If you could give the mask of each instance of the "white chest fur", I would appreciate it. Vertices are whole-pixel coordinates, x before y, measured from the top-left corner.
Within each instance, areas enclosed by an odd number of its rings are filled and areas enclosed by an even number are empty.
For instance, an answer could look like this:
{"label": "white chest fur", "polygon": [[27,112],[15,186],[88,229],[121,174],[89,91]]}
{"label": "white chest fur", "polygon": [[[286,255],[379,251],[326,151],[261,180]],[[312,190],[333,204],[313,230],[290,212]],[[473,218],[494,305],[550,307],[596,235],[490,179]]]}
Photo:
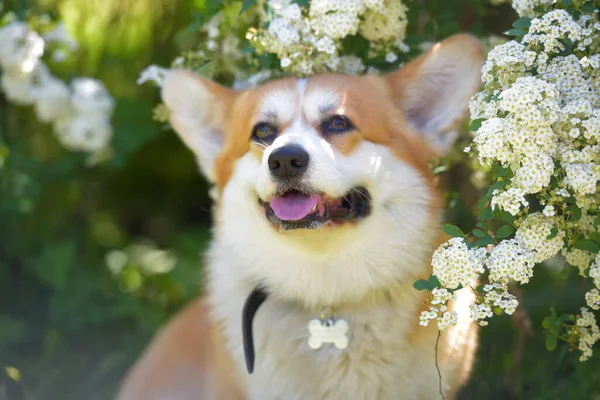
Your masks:
{"label": "white chest fur", "polygon": [[306,323],[318,315],[318,310],[310,311],[302,309],[295,305],[270,299],[259,309],[254,322],[256,361],[254,372],[250,375],[246,372],[242,346],[241,323],[241,307],[245,295],[233,296],[212,296],[216,316],[224,321],[229,348],[245,383],[250,399],[264,400],[275,399],[345,399],[434,399],[439,397],[437,386],[437,372],[435,368],[433,341],[425,350],[411,346],[407,337],[413,333],[420,303],[409,291],[374,307],[356,308],[349,312],[339,311],[335,316],[348,322],[347,348],[339,349],[333,344],[323,343],[319,349],[311,349],[310,344],[310,333]]}

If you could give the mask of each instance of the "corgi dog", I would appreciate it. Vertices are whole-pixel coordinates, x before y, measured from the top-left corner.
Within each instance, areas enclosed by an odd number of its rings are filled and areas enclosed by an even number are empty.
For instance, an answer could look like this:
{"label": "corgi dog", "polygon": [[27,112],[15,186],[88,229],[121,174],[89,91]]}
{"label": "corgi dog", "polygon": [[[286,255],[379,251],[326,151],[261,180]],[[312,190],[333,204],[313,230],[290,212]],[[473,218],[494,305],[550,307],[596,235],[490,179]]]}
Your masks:
{"label": "corgi dog", "polygon": [[437,246],[447,239],[441,229],[443,200],[429,166],[431,158],[449,152],[467,113],[469,98],[480,88],[484,49],[474,37],[462,34],[448,38],[394,72],[378,75],[353,76],[322,74],[305,79],[283,78],[246,91],[233,91],[187,70],[169,70],[160,94],[170,113],[170,124],[197,159],[200,169],[216,189],[213,238],[206,256],[207,279],[205,295],[182,310],[159,333],[127,375],[117,396],[119,400],[184,399],[277,399],[294,400],[427,399],[454,398],[469,375],[477,343],[477,326],[468,317],[468,309],[475,296],[463,289],[448,308],[459,313],[458,325],[439,333],[434,320],[428,327],[419,326],[420,311],[428,310],[427,293],[414,290],[413,283],[432,274],[431,257]]}

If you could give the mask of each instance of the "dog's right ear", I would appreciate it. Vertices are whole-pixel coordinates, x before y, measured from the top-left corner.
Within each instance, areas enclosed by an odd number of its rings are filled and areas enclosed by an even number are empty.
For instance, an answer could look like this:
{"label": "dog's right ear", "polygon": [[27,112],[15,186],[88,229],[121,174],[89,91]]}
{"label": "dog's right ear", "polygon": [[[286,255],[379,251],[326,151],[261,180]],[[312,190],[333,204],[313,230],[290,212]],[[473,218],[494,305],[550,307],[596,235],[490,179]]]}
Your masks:
{"label": "dog's right ear", "polygon": [[237,93],[187,70],[176,69],[168,71],[161,92],[162,99],[169,111],[171,125],[187,147],[194,153],[201,170],[211,182],[215,183],[215,159],[222,149],[227,122],[227,113],[233,106]]}

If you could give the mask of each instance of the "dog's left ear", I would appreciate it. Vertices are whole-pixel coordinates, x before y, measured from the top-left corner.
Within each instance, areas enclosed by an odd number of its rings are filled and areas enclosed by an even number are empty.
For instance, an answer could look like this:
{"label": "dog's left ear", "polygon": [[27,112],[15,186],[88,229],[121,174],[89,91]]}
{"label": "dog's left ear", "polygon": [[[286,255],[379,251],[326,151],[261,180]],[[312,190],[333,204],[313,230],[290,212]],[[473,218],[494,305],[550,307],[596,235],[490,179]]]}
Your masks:
{"label": "dog's left ear", "polygon": [[183,142],[194,154],[201,170],[210,182],[214,183],[216,179],[215,161],[224,146],[226,129],[231,118],[232,108],[238,93],[200,76],[192,71],[175,69],[168,72],[161,93],[162,98],[170,114],[170,123]]}
{"label": "dog's left ear", "polygon": [[458,134],[457,126],[465,117],[469,100],[481,85],[481,70],[484,59],[484,53],[482,45],[473,36],[461,34],[456,35],[436,44],[431,50],[415,59],[400,69],[387,75],[386,78],[391,86],[396,105],[401,108],[410,125],[424,136],[438,154],[445,154],[450,150]]}

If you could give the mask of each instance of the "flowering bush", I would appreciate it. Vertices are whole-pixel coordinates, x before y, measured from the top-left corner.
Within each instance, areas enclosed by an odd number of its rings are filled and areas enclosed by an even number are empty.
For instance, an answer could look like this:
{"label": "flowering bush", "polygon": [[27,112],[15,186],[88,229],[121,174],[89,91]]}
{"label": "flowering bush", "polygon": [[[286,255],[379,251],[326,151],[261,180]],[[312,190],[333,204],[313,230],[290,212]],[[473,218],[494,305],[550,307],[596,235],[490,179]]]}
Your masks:
{"label": "flowering bush", "polygon": [[[64,25],[58,24],[42,36],[32,30],[24,21],[13,20],[0,29],[0,71],[2,75],[0,87],[9,101],[19,105],[34,106],[36,117],[42,122],[52,124],[57,138],[67,149],[99,154],[108,147],[112,134],[110,120],[114,105],[113,100],[100,81],[88,78],[75,78],[69,86],[53,75],[42,59],[47,44],[55,44],[53,59],[59,61],[66,57],[66,49],[75,50],[77,46],[76,42],[68,36]],[[47,18],[39,23],[42,29],[47,29],[51,22]]]}
{"label": "flowering bush", "polygon": [[[472,146],[464,149],[485,168],[489,169],[495,182],[481,201],[477,228],[467,235],[455,227],[446,226],[446,232],[455,236],[437,250],[433,257],[433,272],[442,287],[451,290],[469,286],[477,278],[490,283],[478,286],[478,303],[472,306],[471,317],[485,326],[494,312],[513,314],[519,302],[509,291],[510,283],[526,284],[534,275],[535,266],[562,252],[569,265],[576,267],[583,278],[593,278],[595,287],[585,294],[587,306],[595,310],[600,309],[598,270],[600,263],[600,220],[598,183],[600,176],[600,24],[594,2],[572,2],[565,8],[552,7],[553,1],[528,2],[514,1],[513,6],[524,17],[515,22],[512,33],[516,38],[491,50],[483,70],[483,90],[473,97],[470,107],[474,136]],[[590,358],[592,345],[600,339],[600,332],[593,315],[585,306],[579,315],[550,316],[545,322],[548,348],[555,348],[557,337],[580,348],[582,361]],[[439,292],[432,292],[432,304],[446,305],[447,295],[440,297]],[[422,315],[422,324],[426,326],[433,312],[442,310],[434,307]],[[502,218],[506,224],[494,232],[492,220]],[[440,330],[448,325],[444,316],[437,313]],[[483,249],[489,245],[494,246],[488,251]]]}

